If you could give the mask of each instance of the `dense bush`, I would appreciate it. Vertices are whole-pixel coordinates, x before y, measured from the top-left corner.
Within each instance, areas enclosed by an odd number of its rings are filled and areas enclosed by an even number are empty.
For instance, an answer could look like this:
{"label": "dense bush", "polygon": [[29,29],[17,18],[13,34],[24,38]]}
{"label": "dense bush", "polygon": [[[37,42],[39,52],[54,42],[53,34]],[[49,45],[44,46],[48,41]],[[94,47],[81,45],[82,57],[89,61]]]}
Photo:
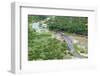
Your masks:
{"label": "dense bush", "polygon": [[31,60],[29,61],[33,60],[37,60],[41,59],[39,60],[43,59],[41,60],[55,59],[63,59],[63,58],[66,54],[66,43],[64,42],[62,42],[54,38],[51,38],[51,34],[47,33],[39,33],[41,34],[38,33],[29,31],[29,32],[28,36],[29,34],[28,39],[29,37],[28,42],[28,60]]}
{"label": "dense bush", "polygon": [[37,15],[28,15],[28,23],[31,23],[39,21],[44,19],[48,17],[47,16]]}
{"label": "dense bush", "polygon": [[83,35],[87,35],[88,28],[87,23],[88,25],[87,18],[88,17],[75,17],[61,16],[55,16],[52,20],[52,18],[47,22],[48,26],[48,27],[50,30],[61,31],[65,31],[70,33],[74,33]]}

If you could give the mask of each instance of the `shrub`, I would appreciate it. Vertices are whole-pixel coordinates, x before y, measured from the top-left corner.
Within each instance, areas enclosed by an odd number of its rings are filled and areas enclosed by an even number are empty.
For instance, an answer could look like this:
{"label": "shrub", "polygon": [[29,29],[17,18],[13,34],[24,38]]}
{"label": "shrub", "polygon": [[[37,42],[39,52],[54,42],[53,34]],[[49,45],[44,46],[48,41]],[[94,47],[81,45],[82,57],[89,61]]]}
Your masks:
{"label": "shrub", "polygon": [[47,22],[49,30],[50,29],[51,30],[64,31],[71,33],[74,33],[82,35],[87,35],[88,28],[86,27],[88,27],[87,23],[88,23],[87,17],[72,17],[68,16],[70,17],[66,16],[55,16],[55,18],[50,20]]}
{"label": "shrub", "polygon": [[35,32],[30,32],[29,35],[28,39],[29,37],[28,42],[28,60],[31,60],[29,61],[34,60],[39,60],[43,59],[41,60],[55,59],[63,59],[63,58],[66,54],[66,43],[64,42],[62,42],[54,38],[51,38],[51,35],[47,33],[40,33],[40,34]]}

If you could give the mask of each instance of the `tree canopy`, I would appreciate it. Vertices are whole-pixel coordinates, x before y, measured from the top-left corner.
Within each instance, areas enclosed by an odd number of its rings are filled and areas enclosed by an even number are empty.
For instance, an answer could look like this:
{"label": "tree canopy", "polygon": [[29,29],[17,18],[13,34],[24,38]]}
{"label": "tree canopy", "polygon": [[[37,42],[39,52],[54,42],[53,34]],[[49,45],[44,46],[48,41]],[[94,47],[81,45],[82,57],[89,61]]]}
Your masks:
{"label": "tree canopy", "polygon": [[30,23],[37,22],[46,18],[47,18],[47,16],[37,15],[28,15],[28,23]]}
{"label": "tree canopy", "polygon": [[88,25],[87,27],[88,22],[87,17],[77,17],[63,16],[55,16],[52,20],[52,18],[47,22],[48,26],[48,27],[50,30],[59,31],[65,31],[70,33],[74,33],[83,35],[87,35],[88,27],[87,29]]}

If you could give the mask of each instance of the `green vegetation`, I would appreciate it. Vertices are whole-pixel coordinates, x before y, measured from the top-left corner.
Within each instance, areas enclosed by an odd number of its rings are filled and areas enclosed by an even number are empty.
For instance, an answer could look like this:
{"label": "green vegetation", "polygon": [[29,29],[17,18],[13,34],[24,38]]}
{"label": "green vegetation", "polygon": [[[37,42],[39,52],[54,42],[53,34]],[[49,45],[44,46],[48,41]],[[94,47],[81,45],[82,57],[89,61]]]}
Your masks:
{"label": "green vegetation", "polygon": [[87,54],[88,52],[86,48],[78,47],[78,44],[74,44],[74,47],[76,51],[80,53],[84,53]]}
{"label": "green vegetation", "polygon": [[38,15],[36,16],[32,15],[28,15],[28,22],[29,24],[35,22],[37,22],[46,18],[48,17],[46,16]]}
{"label": "green vegetation", "polygon": [[[36,60],[45,60],[62,59],[71,59],[73,56],[70,52],[67,44],[62,38],[58,39],[59,37],[58,38],[56,37],[55,32],[61,31],[62,32],[69,37],[72,37],[73,41],[75,41],[77,42],[72,44],[74,44],[74,49],[78,52],[83,54],[87,54],[88,53],[87,48],[83,48],[82,46],[87,45],[84,44],[87,44],[87,38],[86,40],[88,33],[87,34],[88,30],[88,18],[86,17],[79,17],[63,16],[49,16],[35,15],[37,16],[32,15],[28,15],[28,59],[29,61]],[[41,32],[39,32],[35,29],[31,26],[34,26],[31,24],[35,23],[40,22],[42,28],[42,23],[44,20],[44,23],[43,24],[47,24],[44,26],[48,26],[45,28],[49,31],[45,31],[45,30]],[[45,19],[50,18],[47,20]],[[55,35],[54,37],[52,36]],[[57,36],[59,36],[58,34]],[[81,43],[82,45],[81,47]]]}
{"label": "green vegetation", "polygon": [[64,42],[62,42],[54,38],[51,38],[51,34],[49,33],[38,33],[30,31],[29,32],[28,36],[29,34],[28,39],[29,37],[28,41],[29,45],[28,43],[28,51],[29,49],[28,54],[28,60],[31,60],[29,61],[34,60],[39,60],[44,59],[42,60],[55,59],[63,59],[63,57],[67,54],[66,51],[66,43]]}
{"label": "green vegetation", "polygon": [[64,16],[55,16],[52,20],[52,18],[47,22],[48,26],[48,27],[50,30],[61,31],[66,31],[70,33],[74,33],[82,35],[87,35],[88,27],[87,29],[88,25],[87,27],[87,20],[88,22],[87,17],[72,17],[68,16],[70,17],[66,16],[68,17]]}

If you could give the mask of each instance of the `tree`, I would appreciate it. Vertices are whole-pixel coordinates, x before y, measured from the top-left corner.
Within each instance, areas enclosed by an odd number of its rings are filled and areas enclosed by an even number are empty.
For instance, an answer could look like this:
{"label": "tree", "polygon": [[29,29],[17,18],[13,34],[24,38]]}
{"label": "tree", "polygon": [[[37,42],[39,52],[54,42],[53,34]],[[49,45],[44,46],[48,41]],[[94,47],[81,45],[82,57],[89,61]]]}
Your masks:
{"label": "tree", "polygon": [[87,35],[87,31],[88,31],[87,27],[87,23],[88,23],[87,17],[77,17],[63,16],[55,16],[52,20],[52,18],[47,22],[48,26],[49,29],[55,31],[65,31],[70,33],[74,33],[83,35]]}
{"label": "tree", "polygon": [[44,19],[48,17],[47,16],[37,15],[28,15],[28,22],[31,23],[39,21]]}

